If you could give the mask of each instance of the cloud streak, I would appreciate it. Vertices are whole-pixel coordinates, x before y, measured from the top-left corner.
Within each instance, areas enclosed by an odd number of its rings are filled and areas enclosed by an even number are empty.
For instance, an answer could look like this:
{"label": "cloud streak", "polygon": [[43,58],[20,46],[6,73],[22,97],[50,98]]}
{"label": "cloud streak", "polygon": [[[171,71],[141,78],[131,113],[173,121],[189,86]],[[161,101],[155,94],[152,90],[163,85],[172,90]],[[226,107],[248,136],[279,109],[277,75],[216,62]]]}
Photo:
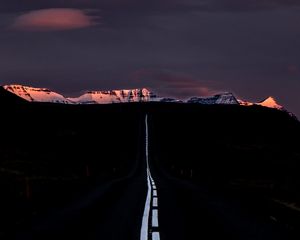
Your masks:
{"label": "cloud streak", "polygon": [[242,0],[244,1],[238,0],[225,0],[227,1],[221,0],[163,0],[167,2],[172,12],[173,11],[211,11],[209,12],[218,11],[248,11],[267,10],[295,6],[299,6],[300,4],[299,0]]}
{"label": "cloud streak", "polygon": [[15,30],[28,31],[57,31],[77,29],[90,27],[97,24],[94,17],[87,15],[85,11],[80,10],[76,9],[64,8],[55,8],[51,9],[46,9],[31,11],[27,13],[21,15],[17,17],[11,27],[11,28]]}
{"label": "cloud streak", "polygon": [[142,0],[103,0],[99,1],[83,0],[38,0],[25,1],[15,0],[11,0],[1,4],[0,12],[23,11],[54,8],[61,8],[59,7],[82,9],[99,9],[117,12],[121,11],[122,13],[129,12],[132,14],[139,14],[147,12],[163,13],[168,12],[177,12],[200,11],[247,11],[264,10],[278,8],[283,8],[293,6],[300,6],[300,0],[223,0],[154,0],[150,1]]}
{"label": "cloud streak", "polygon": [[193,96],[209,96],[217,92],[217,91],[210,87],[202,81],[191,76],[186,74],[167,71],[165,70],[141,69],[134,72],[131,77],[135,83],[141,83],[149,87],[159,94],[164,96],[177,97],[182,99],[187,98]]}

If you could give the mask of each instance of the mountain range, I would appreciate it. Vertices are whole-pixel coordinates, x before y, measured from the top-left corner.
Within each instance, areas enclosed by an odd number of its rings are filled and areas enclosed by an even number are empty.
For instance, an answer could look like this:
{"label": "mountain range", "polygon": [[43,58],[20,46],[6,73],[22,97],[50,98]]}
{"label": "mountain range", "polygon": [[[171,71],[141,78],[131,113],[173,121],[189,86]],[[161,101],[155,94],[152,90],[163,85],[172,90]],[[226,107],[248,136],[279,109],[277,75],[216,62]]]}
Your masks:
{"label": "mountain range", "polygon": [[258,105],[265,107],[278,109],[280,110],[284,110],[283,106],[279,105],[273,97],[269,97],[260,102],[250,102],[238,99],[231,93],[222,93],[211,96],[205,97],[198,96],[190,98],[186,100],[182,100],[166,97],[159,97],[149,90],[145,88],[120,90],[100,91],[89,91],[78,97],[73,98],[69,98],[46,88],[38,88],[20,85],[4,85],[2,88],[30,102],[48,102],[66,104],[106,104],[115,103],[138,102],[169,102],[188,103],[211,104],[224,104],[249,106]]}

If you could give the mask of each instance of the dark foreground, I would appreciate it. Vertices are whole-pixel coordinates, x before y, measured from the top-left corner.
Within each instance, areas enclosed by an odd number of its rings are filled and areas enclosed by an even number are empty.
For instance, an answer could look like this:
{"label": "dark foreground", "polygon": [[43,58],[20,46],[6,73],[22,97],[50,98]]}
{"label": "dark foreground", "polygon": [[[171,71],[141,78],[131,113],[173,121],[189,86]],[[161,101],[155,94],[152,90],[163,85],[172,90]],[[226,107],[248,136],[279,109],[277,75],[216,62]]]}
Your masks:
{"label": "dark foreground", "polygon": [[300,187],[299,166],[300,154],[299,141],[294,140],[300,133],[299,123],[285,113],[270,109],[252,107],[226,106],[210,106],[171,104],[120,104],[101,106],[72,106],[48,104],[28,104],[6,95],[0,102],[1,119],[0,172],[1,197],[0,202],[0,239],[71,239],[77,237],[84,239],[140,239],[140,233],[147,192],[145,145],[145,116],[148,115],[149,133],[149,163],[152,175],[157,187],[158,196],[159,228],[150,231],[159,230],[161,240],[216,239],[299,239],[300,227]]}

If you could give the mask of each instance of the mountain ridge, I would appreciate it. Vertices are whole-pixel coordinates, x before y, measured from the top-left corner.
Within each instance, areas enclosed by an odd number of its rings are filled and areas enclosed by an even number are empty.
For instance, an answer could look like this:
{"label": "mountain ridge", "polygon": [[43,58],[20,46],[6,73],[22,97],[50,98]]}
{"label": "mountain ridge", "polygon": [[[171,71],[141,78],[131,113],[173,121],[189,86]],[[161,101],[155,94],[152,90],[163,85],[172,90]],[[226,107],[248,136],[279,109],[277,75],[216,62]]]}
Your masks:
{"label": "mountain ridge", "polygon": [[152,92],[145,88],[142,88],[138,89],[129,89],[119,90],[97,91],[89,91],[80,96],[76,98],[66,98],[69,100],[75,103],[88,104],[107,104],[111,103],[130,102],[145,102],[150,101],[155,99],[156,97]]}
{"label": "mountain ridge", "polygon": [[257,102],[250,102],[242,100],[239,99],[238,101],[240,105],[245,106],[251,106],[256,105],[270,108],[274,108],[280,110],[284,110],[284,107],[282,105],[278,104],[275,98],[271,96],[270,96],[261,101]]}
{"label": "mountain ridge", "polygon": [[11,85],[5,85],[1,87],[11,93],[29,102],[46,102],[66,104],[107,104],[116,103],[139,102],[166,102],[183,103],[206,104],[217,104],[234,105],[251,106],[255,105],[282,110],[285,108],[277,103],[274,97],[269,97],[260,102],[250,102],[241,100],[236,98],[233,93],[227,92],[216,94],[212,96],[194,96],[186,100],[182,100],[166,97],[159,97],[146,88],[129,89],[88,91],[78,97],[66,97],[56,92],[52,91],[47,88],[38,88],[16,84]]}

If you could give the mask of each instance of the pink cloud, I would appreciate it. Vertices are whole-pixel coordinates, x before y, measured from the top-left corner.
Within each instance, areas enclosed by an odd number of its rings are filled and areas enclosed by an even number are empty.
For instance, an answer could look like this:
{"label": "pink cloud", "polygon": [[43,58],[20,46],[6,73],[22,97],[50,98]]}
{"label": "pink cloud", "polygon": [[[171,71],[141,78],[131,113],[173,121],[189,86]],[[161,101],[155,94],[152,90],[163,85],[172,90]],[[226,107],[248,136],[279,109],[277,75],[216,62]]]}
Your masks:
{"label": "pink cloud", "polygon": [[207,85],[211,85],[207,83],[206,84],[202,81],[187,74],[173,72],[160,70],[146,69],[141,69],[136,71],[131,75],[131,79],[132,79],[136,82],[140,82],[153,89],[158,93],[165,96],[170,96],[174,97],[185,98],[193,96],[209,96],[216,93],[218,91]]}
{"label": "pink cloud", "polygon": [[32,11],[19,16],[15,20],[12,26],[13,29],[25,31],[52,31],[67,30],[83,28],[89,27],[97,24],[94,17],[87,15],[85,11],[80,10],[76,9],[62,8],[54,8],[52,9],[45,9]]}

